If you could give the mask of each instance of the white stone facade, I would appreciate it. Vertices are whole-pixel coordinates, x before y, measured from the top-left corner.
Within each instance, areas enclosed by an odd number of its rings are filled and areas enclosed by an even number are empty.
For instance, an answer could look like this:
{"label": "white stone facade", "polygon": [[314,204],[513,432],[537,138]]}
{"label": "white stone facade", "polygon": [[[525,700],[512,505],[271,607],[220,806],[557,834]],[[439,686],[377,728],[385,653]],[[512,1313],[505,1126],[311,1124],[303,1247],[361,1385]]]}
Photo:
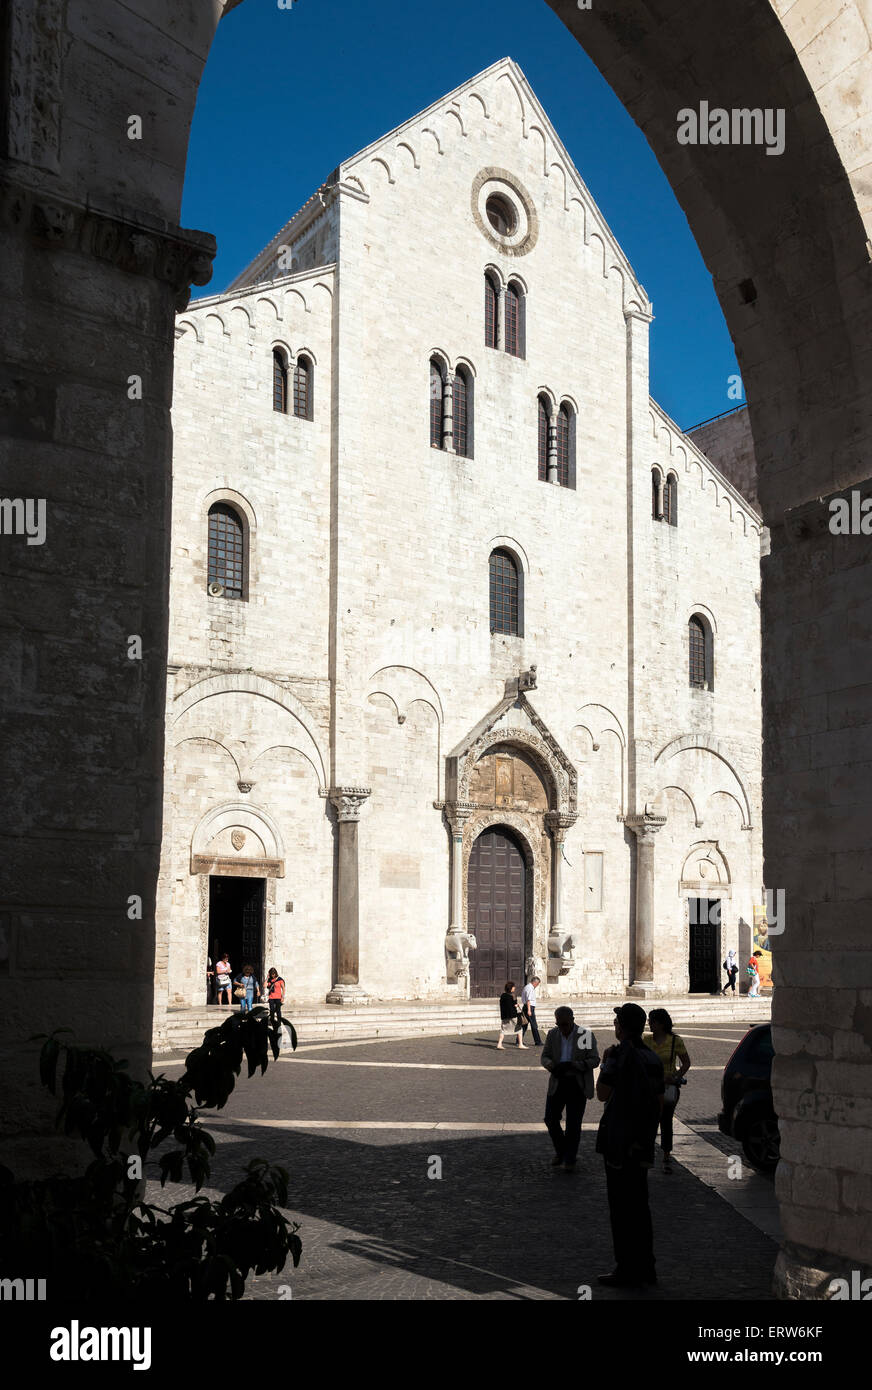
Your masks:
{"label": "white stone facade", "polygon": [[[276,964],[296,1003],[360,997],[454,999],[476,989],[476,950],[470,950],[470,860],[482,831],[506,826],[523,862],[522,947],[506,964],[518,984],[531,957],[551,994],[679,992],[690,988],[688,899],[721,900],[716,966],[729,946],[749,949],[753,907],[761,902],[760,517],[648,396],[648,300],[518,67],[505,59],[344,164],[226,293],[195,303],[179,317],[173,417],[175,442],[164,844],[158,903],[158,1008],[204,1003],[212,878],[263,879],[262,965]],[[436,355],[448,377],[464,366],[472,387],[472,458],[430,444],[430,360]],[[245,531],[247,573],[242,600],[207,592],[207,513],[216,501],[235,508]],[[575,488],[539,480],[538,396],[573,413]],[[485,272],[524,292],[523,356],[485,345]],[[489,555],[508,550],[520,570],[522,618],[517,636],[490,631]],[[273,348],[313,363],[312,420],[273,410]],[[697,615],[711,630],[709,689],[689,684],[688,621]],[[677,526],[652,517],[652,469],[677,479]],[[490,228],[484,203],[495,190],[515,205],[518,231],[502,238]]]}

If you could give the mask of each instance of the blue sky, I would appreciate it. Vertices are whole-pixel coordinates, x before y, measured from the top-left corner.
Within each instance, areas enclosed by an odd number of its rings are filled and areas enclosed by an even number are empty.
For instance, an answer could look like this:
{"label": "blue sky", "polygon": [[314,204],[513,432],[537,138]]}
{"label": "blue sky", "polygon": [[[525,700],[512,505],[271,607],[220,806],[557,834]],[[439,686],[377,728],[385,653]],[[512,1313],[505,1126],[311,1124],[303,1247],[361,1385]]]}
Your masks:
{"label": "blue sky", "polygon": [[738,404],[727,396],[729,376],[739,370],[712,284],[682,212],[645,139],[573,37],[542,0],[448,0],[426,6],[419,0],[296,0],[291,10],[278,9],[278,0],[247,0],[220,24],[204,74],[190,140],[182,225],[214,232],[219,244],[212,282],[199,294],[220,292],[340,162],[506,54],[519,63],[652,300],[656,317],[651,329],[651,391],[663,407],[684,429]]}

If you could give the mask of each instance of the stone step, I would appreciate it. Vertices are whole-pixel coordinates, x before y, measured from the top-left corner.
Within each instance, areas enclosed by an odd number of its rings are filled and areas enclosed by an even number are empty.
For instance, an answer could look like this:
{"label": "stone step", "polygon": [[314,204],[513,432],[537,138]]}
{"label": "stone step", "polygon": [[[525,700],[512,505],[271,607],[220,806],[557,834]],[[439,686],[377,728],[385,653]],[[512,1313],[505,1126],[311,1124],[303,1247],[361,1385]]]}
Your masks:
{"label": "stone step", "polygon": [[[426,1035],[431,1036],[482,1031],[495,1034],[498,1026],[498,1000],[476,1000],[465,1003],[444,1004],[412,1001],[374,1003],[365,1007],[286,1005],[284,1014],[294,1025],[301,1041],[384,1039]],[[764,996],[758,1003],[742,997],[735,1002],[707,996],[685,996],[671,999],[658,999],[655,1006],[668,1008],[678,1028],[697,1023],[739,1022],[744,1025],[770,1019],[771,999]],[[229,1011],[212,1006],[168,1010],[161,1040],[155,1044],[156,1055],[189,1050],[199,1044],[206,1029],[218,1026]],[[570,1001],[578,1019],[595,1028],[611,1027],[616,1000]],[[550,1024],[556,1002],[549,999],[539,1004],[540,1031]]]}

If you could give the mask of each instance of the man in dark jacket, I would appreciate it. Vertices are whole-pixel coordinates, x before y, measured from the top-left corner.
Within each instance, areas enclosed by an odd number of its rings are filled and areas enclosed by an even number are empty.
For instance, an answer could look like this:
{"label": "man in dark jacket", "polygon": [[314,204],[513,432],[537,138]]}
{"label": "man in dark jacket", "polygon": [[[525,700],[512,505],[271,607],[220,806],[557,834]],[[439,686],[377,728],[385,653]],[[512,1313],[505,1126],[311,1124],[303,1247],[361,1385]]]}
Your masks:
{"label": "man in dark jacket", "polygon": [[631,1002],[615,1008],[615,1032],[618,1043],[604,1052],[596,1090],[597,1096],[605,1105],[597,1136],[596,1151],[604,1156],[608,1201],[616,1263],[613,1272],[599,1277],[599,1283],[610,1286],[627,1287],[656,1283],[653,1236],[648,1197],[648,1169],[653,1166],[655,1137],[664,1095],[663,1067],[658,1057],[641,1043],[647,1015],[641,1007]]}
{"label": "man in dark jacket", "polygon": [[[572,1009],[562,1005],[555,1010],[556,1027],[548,1032],[540,1061],[549,1074],[549,1081],[544,1122],[552,1139],[555,1152],[552,1165],[571,1172],[575,1168],[586,1101],[594,1096],[593,1074],[599,1061],[596,1039],[591,1030],[576,1026]],[[565,1134],[560,1122],[565,1108],[566,1112]]]}

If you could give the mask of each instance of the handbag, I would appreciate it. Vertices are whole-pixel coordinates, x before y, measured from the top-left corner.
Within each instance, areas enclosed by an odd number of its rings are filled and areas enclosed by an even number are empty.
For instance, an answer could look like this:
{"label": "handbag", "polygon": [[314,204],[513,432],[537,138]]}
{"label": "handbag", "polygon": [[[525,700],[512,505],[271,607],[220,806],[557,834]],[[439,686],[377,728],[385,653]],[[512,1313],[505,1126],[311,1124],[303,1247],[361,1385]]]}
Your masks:
{"label": "handbag", "polygon": [[[679,1096],[679,1086],[676,1080],[666,1085],[664,1091],[664,1102],[668,1104],[676,1104]],[[673,1033],[672,1042],[672,1048],[670,1058],[670,1075],[674,1069],[675,1048],[675,1038]]]}
{"label": "handbag", "polygon": [[235,998],[240,999],[244,998],[247,992],[244,986],[237,984],[232,991]]}

